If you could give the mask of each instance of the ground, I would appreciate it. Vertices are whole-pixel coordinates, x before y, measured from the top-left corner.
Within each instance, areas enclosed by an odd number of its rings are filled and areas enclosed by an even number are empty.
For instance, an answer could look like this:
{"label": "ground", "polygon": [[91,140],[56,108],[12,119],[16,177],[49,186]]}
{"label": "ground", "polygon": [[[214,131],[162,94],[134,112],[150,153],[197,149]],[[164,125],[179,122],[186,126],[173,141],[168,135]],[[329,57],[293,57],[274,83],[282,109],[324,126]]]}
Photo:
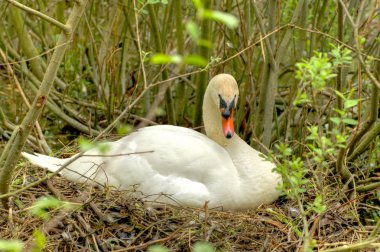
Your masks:
{"label": "ground", "polygon": [[[32,233],[36,230],[44,230],[47,239],[44,251],[144,251],[153,244],[160,244],[167,247],[172,251],[190,251],[192,246],[198,241],[208,241],[216,248],[226,251],[295,251],[302,246],[302,222],[295,202],[285,198],[281,198],[273,204],[262,206],[255,210],[232,212],[223,211],[222,209],[165,207],[158,209],[147,208],[142,201],[128,197],[128,192],[107,191],[99,188],[89,188],[83,185],[75,184],[60,177],[56,176],[11,198],[11,209],[8,211],[1,207],[0,230],[0,237],[4,239],[18,239],[24,241],[27,247],[32,247],[34,243]],[[361,224],[359,217],[355,218],[353,210],[355,200],[347,200],[344,204],[335,198],[331,189],[331,200],[327,202],[327,210],[324,215],[308,216],[309,222],[309,229],[316,242],[316,249],[324,249],[353,243],[367,238],[371,231],[369,227]],[[44,220],[31,214],[30,209],[38,199],[45,196],[54,196],[62,200],[74,203],[75,207],[54,209],[50,210],[50,218]],[[21,188],[45,176],[45,171],[23,163],[15,175],[13,182],[13,190]],[[305,196],[313,198],[313,191]]]}

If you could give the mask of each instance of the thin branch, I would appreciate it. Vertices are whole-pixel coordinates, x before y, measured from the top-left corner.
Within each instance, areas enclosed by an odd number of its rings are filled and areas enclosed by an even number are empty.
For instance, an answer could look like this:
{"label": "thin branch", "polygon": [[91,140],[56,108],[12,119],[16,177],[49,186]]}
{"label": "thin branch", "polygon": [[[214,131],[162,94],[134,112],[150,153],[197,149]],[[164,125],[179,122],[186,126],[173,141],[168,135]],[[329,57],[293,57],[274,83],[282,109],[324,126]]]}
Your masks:
{"label": "thin branch", "polygon": [[[147,88],[147,81],[145,69],[143,55],[142,57],[142,52],[139,34],[139,26],[138,13],[139,12],[135,11],[135,19],[136,33],[136,37],[138,49],[138,52],[141,66],[143,77],[144,88]],[[133,0],[134,11],[135,9],[136,11],[136,0]]]}
{"label": "thin branch", "polygon": [[[343,41],[344,37],[344,22],[343,9],[342,5],[338,3],[338,39],[342,41]],[[339,92],[343,93],[343,85],[344,81],[343,80],[343,76],[342,72],[343,70],[343,66],[339,65],[337,70],[336,87],[336,88]],[[337,106],[339,110],[342,110],[343,108],[343,100],[339,95],[337,98]]]}
{"label": "thin branch", "polygon": [[[209,68],[216,68],[220,66],[224,65],[252,48],[263,42],[267,38],[276,34],[282,30],[289,27],[294,28],[300,30],[304,30],[313,33],[319,34],[328,38],[338,43],[343,46],[352,50],[354,50],[354,48],[347,44],[342,42],[328,34],[317,30],[307,29],[298,26],[294,24],[286,24],[282,26],[262,37],[256,41],[248,45],[248,46],[241,50],[224,60],[214,65],[201,69],[180,75],[169,78],[165,80],[160,81],[147,85],[150,86],[158,86],[162,84],[167,82],[171,82],[174,80],[181,78],[185,78],[185,77],[209,70]],[[380,58],[373,57],[374,62],[375,61],[380,61]],[[364,56],[368,56],[367,54],[361,53]]]}
{"label": "thin branch", "polygon": [[[369,115],[364,123],[362,123],[360,127],[358,127],[356,134],[352,135],[349,140],[346,149],[341,151],[346,151],[348,154],[344,154],[349,156],[350,161],[363,151],[364,151],[366,146],[358,153],[358,146],[366,139],[362,137],[369,131],[376,121],[378,116],[379,98],[379,90],[376,85],[372,85],[371,90],[370,104]],[[377,73],[378,80],[380,76],[380,63],[378,60],[375,65],[375,73]],[[376,57],[380,55],[380,45],[377,49],[377,53]],[[353,155],[354,152],[357,152],[357,154]]]}
{"label": "thin branch", "polygon": [[53,18],[50,17],[36,10],[22,4],[14,0],[5,0],[16,7],[25,11],[33,15],[35,15],[52,24],[56,26],[62,30],[67,33],[70,33],[71,31],[71,27],[61,23]]}
{"label": "thin branch", "polygon": [[74,157],[69,160],[65,163],[58,169],[55,172],[47,174],[46,176],[23,187],[23,188],[9,192],[4,194],[0,194],[0,199],[3,200],[15,195],[16,195],[27,190],[36,186],[44,182],[57,175],[64,169],[69,165],[78,159],[83,156],[83,153],[79,153]]}
{"label": "thin branch", "polygon": [[[57,48],[54,52],[44,75],[43,79],[36,96],[33,102],[32,107],[24,118],[17,131],[13,131],[15,135],[12,141],[8,141],[6,148],[10,148],[6,155],[1,155],[0,163],[1,167],[0,182],[0,194],[8,194],[13,171],[19,158],[22,149],[30,133],[33,124],[34,124],[42,112],[43,107],[46,102],[65,52],[67,47],[68,46],[63,46]],[[62,32],[57,43],[58,45],[65,44],[71,40],[72,33],[76,28],[83,13],[88,0],[84,0],[80,1],[78,0],[74,6],[67,21],[67,25],[73,28],[69,34]],[[8,209],[8,199],[3,197],[2,200],[4,207]]]}
{"label": "thin branch", "polygon": [[376,239],[371,239],[369,240],[368,240],[352,244],[330,249],[322,250],[319,251],[324,252],[342,252],[355,251],[359,250],[363,251],[363,249],[368,248],[380,248],[380,243],[376,243]]}
{"label": "thin branch", "polygon": [[[155,50],[159,52],[164,53],[165,51],[163,44],[163,37],[167,36],[161,32],[159,25],[157,22],[158,19],[156,15],[156,12],[153,5],[149,4],[148,7],[149,18],[151,25],[151,32],[155,47]],[[168,87],[163,87],[163,89],[166,89],[165,95],[164,97],[167,115],[168,121],[169,124],[176,125],[176,119],[174,111],[173,99],[171,89],[169,83],[168,85],[167,83]],[[169,76],[168,72],[166,68],[163,68],[161,73],[162,77],[162,79],[167,79]],[[202,93],[201,91],[198,93]]]}
{"label": "thin branch", "polygon": [[[19,92],[21,97],[26,105],[28,105],[27,106],[29,110],[31,106],[29,101],[26,96],[17,78],[16,77],[12,68],[8,62],[7,58],[3,51],[0,48],[0,54],[2,58],[6,65],[7,69],[8,72],[15,84],[17,89]],[[42,130],[38,121],[36,121],[35,126],[37,132],[38,138],[36,139],[41,141],[37,141],[37,144],[40,145],[41,149],[46,154],[50,154],[51,150],[46,141],[42,132]]]}
{"label": "thin branch", "polygon": [[358,186],[356,187],[356,191],[359,192],[366,192],[373,191],[379,188],[380,188],[380,182],[374,182],[369,184]]}
{"label": "thin branch", "polygon": [[[260,30],[260,36],[268,37],[269,38],[269,36],[267,36],[266,30],[264,26],[263,21],[261,17],[260,12],[256,4],[256,1],[251,1],[259,26]],[[264,40],[264,41],[268,56],[269,56],[269,60],[272,67],[277,67],[277,64],[275,60],[273,51],[269,39],[265,39]]]}
{"label": "thin branch", "polygon": [[358,28],[357,24],[354,21],[347,9],[343,1],[341,0],[339,0],[339,1],[342,6],[344,11],[345,11],[346,15],[350,22],[352,26],[354,31],[355,45],[358,58],[364,69],[366,73],[373,83],[374,84],[376,85],[379,90],[380,88],[380,83],[376,78],[371,72],[366,65],[360,52],[361,51],[359,39]]}
{"label": "thin branch", "polygon": [[370,238],[376,237],[380,232],[380,221],[379,219],[375,227],[371,233],[369,237]]}

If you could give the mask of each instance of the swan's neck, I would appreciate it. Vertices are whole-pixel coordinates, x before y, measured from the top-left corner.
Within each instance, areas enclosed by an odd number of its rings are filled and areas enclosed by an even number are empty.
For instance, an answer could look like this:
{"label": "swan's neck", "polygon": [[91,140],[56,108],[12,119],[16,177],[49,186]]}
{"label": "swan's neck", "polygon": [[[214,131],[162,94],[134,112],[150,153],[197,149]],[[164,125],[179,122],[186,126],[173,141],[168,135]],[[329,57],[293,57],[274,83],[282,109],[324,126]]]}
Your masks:
{"label": "swan's neck", "polygon": [[222,120],[221,116],[220,111],[217,105],[212,101],[211,96],[206,89],[203,106],[203,117],[205,129],[207,136],[214,141],[224,148],[229,154],[231,159],[234,163],[240,175],[246,176],[247,171],[246,170],[250,171],[251,167],[246,167],[245,165],[241,165],[244,161],[254,150],[244,141],[235,133],[232,138],[228,139],[224,136],[222,129]]}
{"label": "swan's neck", "polygon": [[222,132],[222,122],[220,112],[218,107],[213,102],[208,87],[207,89],[204,97],[203,106],[203,119],[206,133],[208,137],[216,142],[222,146],[224,146],[225,143],[224,138],[225,138]]}

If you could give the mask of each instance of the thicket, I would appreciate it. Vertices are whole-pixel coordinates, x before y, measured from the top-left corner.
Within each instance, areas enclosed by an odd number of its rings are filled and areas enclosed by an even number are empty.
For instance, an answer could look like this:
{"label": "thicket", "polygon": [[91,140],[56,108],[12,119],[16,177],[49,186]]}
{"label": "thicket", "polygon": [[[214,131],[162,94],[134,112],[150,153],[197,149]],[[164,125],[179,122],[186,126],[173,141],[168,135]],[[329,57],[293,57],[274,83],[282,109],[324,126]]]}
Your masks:
{"label": "thicket", "polygon": [[[370,219],[375,228],[371,237],[379,232],[380,144],[379,96],[380,80],[380,10],[378,1],[337,0],[261,1],[205,1],[125,0],[99,1],[95,0],[67,1],[21,1],[7,0],[0,3],[0,81],[2,88],[0,118],[1,134],[8,141],[1,154],[0,196],[6,207],[12,180],[12,175],[20,153],[25,144],[38,152],[48,153],[62,146],[58,138],[66,144],[68,140],[65,135],[83,135],[97,139],[111,133],[125,134],[140,127],[158,123],[179,125],[187,127],[200,127],[203,94],[210,77],[221,72],[231,73],[238,81],[241,95],[236,116],[236,130],[240,136],[256,148],[267,154],[270,149],[279,162],[277,170],[285,179],[282,188],[287,197],[298,202],[303,222],[302,236],[306,249],[315,246],[308,232],[310,213],[322,215],[331,199],[326,199],[326,191],[331,189],[331,180],[340,192],[339,200],[372,206],[359,213],[365,219]],[[314,203],[304,196],[309,189],[315,191]]]}

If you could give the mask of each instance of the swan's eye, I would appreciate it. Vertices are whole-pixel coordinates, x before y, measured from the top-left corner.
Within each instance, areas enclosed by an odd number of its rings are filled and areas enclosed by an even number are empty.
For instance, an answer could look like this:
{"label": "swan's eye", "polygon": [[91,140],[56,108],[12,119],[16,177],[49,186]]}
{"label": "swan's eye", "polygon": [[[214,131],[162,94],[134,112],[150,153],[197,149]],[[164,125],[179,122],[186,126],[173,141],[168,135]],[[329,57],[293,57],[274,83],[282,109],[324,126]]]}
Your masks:
{"label": "swan's eye", "polygon": [[236,104],[235,103],[236,95],[235,95],[229,106],[229,108],[235,108]]}
{"label": "swan's eye", "polygon": [[223,110],[227,109],[227,105],[226,101],[222,98],[220,94],[218,95],[219,97],[219,107],[222,111],[223,108]]}

